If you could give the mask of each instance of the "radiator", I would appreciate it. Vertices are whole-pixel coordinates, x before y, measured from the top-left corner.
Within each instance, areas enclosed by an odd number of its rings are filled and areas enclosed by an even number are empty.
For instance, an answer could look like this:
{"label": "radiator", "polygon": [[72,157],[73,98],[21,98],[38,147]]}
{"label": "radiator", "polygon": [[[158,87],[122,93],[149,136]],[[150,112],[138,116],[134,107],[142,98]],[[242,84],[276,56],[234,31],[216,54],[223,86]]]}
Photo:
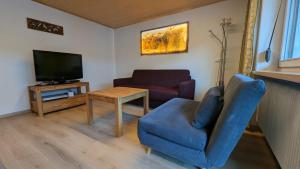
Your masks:
{"label": "radiator", "polygon": [[298,169],[300,166],[300,84],[296,84],[284,81],[275,80],[271,79],[262,79],[266,82],[267,92],[263,98],[258,110],[259,114],[259,124],[270,146],[282,169]]}

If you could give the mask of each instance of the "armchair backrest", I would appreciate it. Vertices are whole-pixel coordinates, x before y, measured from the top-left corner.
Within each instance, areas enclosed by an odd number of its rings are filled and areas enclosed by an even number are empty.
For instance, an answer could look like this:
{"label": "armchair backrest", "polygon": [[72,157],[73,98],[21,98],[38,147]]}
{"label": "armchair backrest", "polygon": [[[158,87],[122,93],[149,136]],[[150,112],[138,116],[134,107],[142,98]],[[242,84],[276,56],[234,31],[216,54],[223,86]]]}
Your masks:
{"label": "armchair backrest", "polygon": [[242,75],[238,74],[233,76],[228,85],[225,91],[224,98],[224,105],[221,113],[216,123],[209,140],[206,150],[206,154],[209,165],[216,167],[220,167],[224,165],[235,147],[240,139],[245,129],[252,117],[260,100],[265,92],[265,83],[261,80],[255,80],[249,77]]}
{"label": "armchair backrest", "polygon": [[190,71],[188,70],[134,70],[132,77],[132,80],[134,84],[145,85],[156,85],[170,87],[174,87],[178,86],[180,82],[184,81],[191,80]]}

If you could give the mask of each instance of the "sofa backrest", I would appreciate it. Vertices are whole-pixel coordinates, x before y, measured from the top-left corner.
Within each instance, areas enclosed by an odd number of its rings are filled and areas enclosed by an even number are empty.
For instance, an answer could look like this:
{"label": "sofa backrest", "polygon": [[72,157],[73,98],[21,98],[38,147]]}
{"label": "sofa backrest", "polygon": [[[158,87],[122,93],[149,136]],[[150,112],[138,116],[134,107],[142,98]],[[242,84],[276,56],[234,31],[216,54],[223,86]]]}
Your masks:
{"label": "sofa backrest", "polygon": [[143,85],[156,85],[168,87],[176,87],[180,84],[179,83],[184,81],[191,80],[190,74],[189,70],[134,70],[132,77],[132,81],[134,84]]}
{"label": "sofa backrest", "polygon": [[224,165],[235,147],[240,139],[243,133],[251,118],[254,113],[259,102],[265,92],[265,83],[261,80],[255,80],[249,77],[242,75],[238,74],[233,76],[228,85],[225,91],[224,96],[224,105],[221,114],[220,114],[209,139],[208,144],[206,150],[206,154],[209,165],[216,167],[220,167]]}

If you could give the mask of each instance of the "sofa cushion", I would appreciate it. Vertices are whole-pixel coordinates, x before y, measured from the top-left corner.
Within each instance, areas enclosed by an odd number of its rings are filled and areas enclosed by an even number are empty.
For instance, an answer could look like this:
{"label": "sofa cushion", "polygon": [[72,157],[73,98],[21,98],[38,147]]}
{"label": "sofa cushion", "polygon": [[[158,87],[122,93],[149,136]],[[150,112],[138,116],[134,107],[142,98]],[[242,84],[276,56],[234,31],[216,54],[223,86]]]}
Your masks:
{"label": "sofa cushion", "polygon": [[122,87],[130,87],[135,88],[148,89],[146,85],[142,85],[130,84],[124,84],[126,85],[122,85]]}
{"label": "sofa cushion", "polygon": [[141,85],[151,85],[169,87],[178,87],[179,83],[185,81],[189,80],[191,79],[189,70],[134,70],[132,77],[132,81],[134,84]]}
{"label": "sofa cushion", "polygon": [[222,95],[223,91],[223,87],[212,87],[214,88],[210,88],[204,97],[201,103],[196,110],[195,114],[195,118],[193,121],[192,125],[197,128],[203,128],[213,124],[214,123],[215,123],[222,109],[223,103],[223,99]]}
{"label": "sofa cushion", "polygon": [[199,102],[195,101],[177,98],[171,100],[150,112],[143,117],[139,121],[139,128],[148,133],[167,140],[174,143],[190,148],[198,150],[204,150],[206,145],[207,137],[207,133],[205,129],[198,129],[194,128],[191,124],[194,115],[193,113],[198,106]]}
{"label": "sofa cushion", "polygon": [[153,85],[146,88],[149,89],[150,93],[149,91],[149,97],[154,100],[167,101],[172,99],[178,97],[179,91],[178,93],[178,89],[174,88],[170,88],[166,87],[156,86]]}
{"label": "sofa cushion", "polygon": [[143,85],[131,84],[129,85],[123,85],[126,87],[130,87],[139,88],[148,89],[149,91],[149,98],[152,100],[163,101],[167,101],[172,99],[178,97],[179,94],[178,89],[169,87],[165,87],[152,85]]}

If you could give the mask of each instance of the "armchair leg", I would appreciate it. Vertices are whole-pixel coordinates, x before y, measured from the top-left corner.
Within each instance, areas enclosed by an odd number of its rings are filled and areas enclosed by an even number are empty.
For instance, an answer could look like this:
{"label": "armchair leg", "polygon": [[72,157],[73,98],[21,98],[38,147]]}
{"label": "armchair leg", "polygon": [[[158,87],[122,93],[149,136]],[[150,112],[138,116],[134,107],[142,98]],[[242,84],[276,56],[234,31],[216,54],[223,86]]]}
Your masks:
{"label": "armchair leg", "polygon": [[146,147],[146,154],[149,155],[151,154],[152,149],[148,147]]}

